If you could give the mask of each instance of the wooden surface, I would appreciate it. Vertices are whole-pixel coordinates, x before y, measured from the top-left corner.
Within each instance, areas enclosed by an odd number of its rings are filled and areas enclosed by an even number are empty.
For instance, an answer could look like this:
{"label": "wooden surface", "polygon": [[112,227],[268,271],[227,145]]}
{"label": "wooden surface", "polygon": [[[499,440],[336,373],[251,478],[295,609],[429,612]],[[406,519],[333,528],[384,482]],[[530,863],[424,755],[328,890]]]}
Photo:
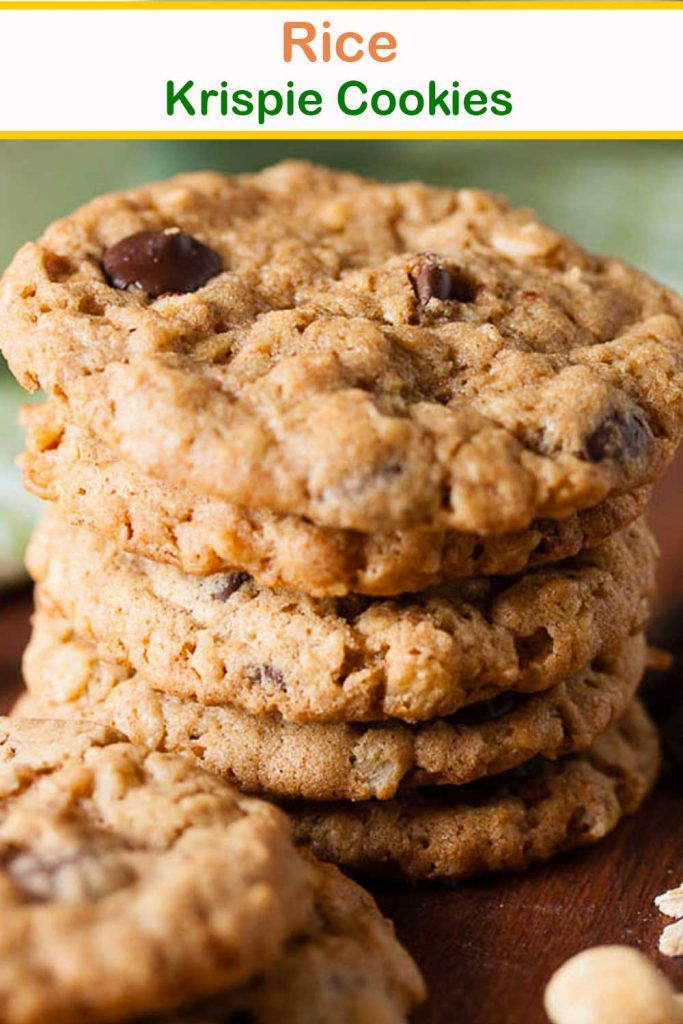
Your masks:
{"label": "wooden surface", "polygon": [[[665,729],[668,754],[666,776],[638,815],[622,824],[612,836],[594,848],[570,854],[517,876],[488,877],[451,887],[435,885],[418,886],[378,885],[371,887],[385,912],[395,920],[400,936],[418,960],[430,988],[430,1000],[415,1018],[417,1024],[545,1024],[541,993],[550,974],[567,957],[590,944],[624,942],[637,946],[652,955],[683,991],[683,961],[672,961],[657,955],[657,938],[666,921],[652,905],[654,896],[683,880],[683,697],[678,698],[678,680],[683,681],[683,459],[679,461],[657,492],[650,518],[663,550],[659,600],[652,637],[675,653],[673,670],[649,678],[647,700]],[[0,602],[0,698],[4,711],[20,688],[19,659],[27,638],[31,596],[25,592]]]}

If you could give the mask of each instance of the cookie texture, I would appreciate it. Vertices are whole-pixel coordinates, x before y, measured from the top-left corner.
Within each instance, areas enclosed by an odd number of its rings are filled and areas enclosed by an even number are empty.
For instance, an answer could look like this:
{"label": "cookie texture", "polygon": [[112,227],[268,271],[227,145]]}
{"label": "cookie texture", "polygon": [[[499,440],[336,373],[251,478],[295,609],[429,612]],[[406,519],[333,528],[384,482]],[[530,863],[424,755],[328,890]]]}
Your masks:
{"label": "cookie texture", "polygon": [[159,1012],[246,982],[275,963],[289,937],[307,927],[312,910],[311,869],[295,851],[285,817],[272,806],[251,799],[183,759],[126,743],[112,729],[83,723],[2,719],[0,723],[0,900],[2,913],[0,991],[3,1021],[9,1024],[43,1024],[49,1021],[87,1022],[126,1019],[137,1013]]}
{"label": "cookie texture", "polygon": [[195,578],[167,566],[119,553],[114,543],[82,529],[66,525],[49,509],[29,546],[28,567],[38,584],[37,599],[42,608],[54,607],[70,621],[79,636],[94,643],[100,657],[140,671],[155,688],[207,704],[230,704],[256,714],[278,713],[293,721],[374,720],[389,717],[415,721],[442,715],[505,690],[541,691],[580,671],[599,653],[640,629],[647,616],[655,563],[652,537],[640,521],[595,549],[559,566],[534,570],[522,577],[478,579],[392,600],[351,597],[321,600],[286,591],[271,591],[238,574]]}
{"label": "cookie texture", "polygon": [[27,490],[57,504],[64,519],[115,540],[120,549],[200,575],[222,572],[247,572],[263,586],[292,589],[319,597],[339,596],[351,592],[380,596],[415,591],[456,579],[484,575],[517,573],[530,566],[559,561],[598,544],[642,515],[649,497],[648,487],[615,497],[563,520],[539,519],[526,530],[500,535],[412,529],[370,533],[321,527],[304,518],[243,507],[145,475],[100,442],[93,433],[63,420],[58,402],[26,407],[22,418],[27,431],[27,449],[20,461]]}
{"label": "cookie texture", "polygon": [[625,716],[600,737],[587,752],[551,762],[538,759],[508,774],[469,786],[407,793],[393,801],[320,804],[288,804],[297,839],[311,848],[319,857],[367,874],[430,879],[443,878],[454,879],[487,871],[520,869],[563,850],[594,843],[611,831],[623,815],[634,812],[654,783],[659,764],[657,732],[640,704],[635,703]]}
{"label": "cookie texture", "polygon": [[32,717],[85,719],[115,726],[132,741],[192,758],[203,767],[236,782],[242,790],[313,800],[361,800],[393,798],[400,788],[430,785],[459,785],[509,769],[541,754],[551,759],[586,748],[628,709],[645,667],[645,641],[639,634],[598,658],[588,670],[541,693],[525,696],[509,693],[468,708],[451,717],[411,727],[396,721],[375,724],[321,723],[296,724],[227,707],[205,707],[192,700],[177,698],[152,689],[141,676],[99,661],[92,645],[78,639],[67,621],[39,612],[34,620],[33,635],[24,659],[24,676],[31,695],[22,698],[16,713]]}
{"label": "cookie texture", "polygon": [[[654,481],[671,457],[682,430],[682,300],[617,259],[593,256],[533,217],[484,192],[430,188],[420,184],[383,184],[291,161],[238,179],[203,172],[100,198],[54,225],[15,256],[0,288],[0,345],[21,384],[61,398],[70,417],[145,472],[239,504],[309,517],[320,525],[365,531],[413,527],[495,533],[526,530],[537,517],[561,518]],[[144,264],[142,241],[133,245],[135,270],[121,272],[119,244],[142,231],[161,254],[164,273]]]}
{"label": "cookie texture", "polygon": [[[393,927],[381,914],[369,894],[330,865],[317,864],[314,873],[315,918],[309,930],[289,942],[274,967],[244,988],[160,1021],[155,1018],[157,1024],[284,1024],[404,1024],[410,1009],[424,999],[425,991],[421,977],[412,959],[395,938]],[[143,1024],[156,1024],[149,1017]]]}

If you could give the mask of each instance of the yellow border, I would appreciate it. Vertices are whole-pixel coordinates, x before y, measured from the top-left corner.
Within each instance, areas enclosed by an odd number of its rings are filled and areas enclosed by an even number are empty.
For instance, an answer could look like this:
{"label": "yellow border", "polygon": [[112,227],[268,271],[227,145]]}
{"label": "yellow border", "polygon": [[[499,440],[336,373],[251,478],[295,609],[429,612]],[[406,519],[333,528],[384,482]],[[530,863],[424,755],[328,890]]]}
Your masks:
{"label": "yellow border", "polygon": [[683,131],[479,131],[388,131],[379,133],[371,131],[255,131],[130,131],[0,131],[0,140],[123,140],[127,139],[172,140],[254,140],[350,140],[354,139],[395,140],[562,140],[570,139],[577,140],[603,139],[608,140],[683,140]]}
{"label": "yellow border", "polygon": [[321,10],[552,10],[682,10],[681,0],[423,0],[332,0],[328,2],[321,0],[195,0],[101,0],[87,0],[81,3],[70,0],[0,0],[0,10],[234,10],[279,10],[296,9]]}
{"label": "yellow border", "polygon": [[[330,0],[190,0],[86,0],[82,3],[71,0],[0,0],[0,10],[181,10],[185,11],[208,10],[464,10],[472,11],[509,10],[683,10],[682,0]],[[369,131],[254,131],[132,131],[0,131],[0,140],[122,140],[126,139],[173,140],[203,139],[228,140],[260,139],[265,140],[348,140],[357,139],[400,140],[404,139],[425,140],[451,139],[470,140],[559,140],[563,139],[668,140],[683,139],[683,131],[489,131],[389,131],[380,133]]]}

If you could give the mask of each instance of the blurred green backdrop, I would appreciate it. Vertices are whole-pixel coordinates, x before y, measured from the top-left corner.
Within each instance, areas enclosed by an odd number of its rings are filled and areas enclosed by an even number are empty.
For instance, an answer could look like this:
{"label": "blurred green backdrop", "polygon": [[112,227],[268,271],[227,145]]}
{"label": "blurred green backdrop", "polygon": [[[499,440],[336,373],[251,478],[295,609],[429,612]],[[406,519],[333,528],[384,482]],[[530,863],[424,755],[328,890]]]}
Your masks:
{"label": "blurred green backdrop", "polygon": [[[231,173],[256,169],[285,157],[301,157],[387,179],[419,178],[430,183],[452,186],[475,185],[507,194],[515,203],[532,206],[544,220],[565,231],[593,250],[616,253],[683,291],[683,249],[679,217],[683,211],[683,142],[605,142],[331,141],[198,141],[0,142],[0,191],[5,196],[0,234],[0,265],[3,270],[18,246],[39,234],[45,225],[101,192],[132,186],[185,170],[210,168]],[[12,460],[20,448],[20,435],[15,425],[16,411],[23,397],[0,365],[0,583],[17,578],[21,551],[35,508],[22,492]]]}

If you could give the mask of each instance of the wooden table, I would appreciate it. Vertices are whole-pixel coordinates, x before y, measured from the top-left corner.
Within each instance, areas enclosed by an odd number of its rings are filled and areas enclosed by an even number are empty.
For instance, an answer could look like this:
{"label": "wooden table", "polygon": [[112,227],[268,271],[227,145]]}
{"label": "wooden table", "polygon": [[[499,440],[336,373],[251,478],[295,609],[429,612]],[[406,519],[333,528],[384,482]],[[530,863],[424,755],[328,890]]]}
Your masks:
{"label": "wooden table", "polygon": [[[637,816],[622,823],[613,835],[594,848],[570,854],[517,876],[488,877],[451,887],[436,885],[406,886],[382,884],[371,887],[385,912],[395,920],[398,932],[423,969],[430,989],[430,1000],[416,1016],[416,1024],[545,1024],[541,993],[550,974],[567,956],[596,943],[627,942],[650,953],[683,991],[683,963],[657,956],[657,936],[666,922],[652,905],[654,896],[683,880],[683,693],[678,701],[676,681],[683,678],[683,462],[682,458],[659,488],[650,517],[663,549],[659,603],[652,637],[675,651],[674,669],[651,684],[650,701],[660,720],[667,723],[669,740],[678,739],[682,756]],[[7,709],[20,686],[19,659],[28,634],[30,595],[26,591],[0,602],[0,699]],[[678,730],[672,715],[679,708]]]}

